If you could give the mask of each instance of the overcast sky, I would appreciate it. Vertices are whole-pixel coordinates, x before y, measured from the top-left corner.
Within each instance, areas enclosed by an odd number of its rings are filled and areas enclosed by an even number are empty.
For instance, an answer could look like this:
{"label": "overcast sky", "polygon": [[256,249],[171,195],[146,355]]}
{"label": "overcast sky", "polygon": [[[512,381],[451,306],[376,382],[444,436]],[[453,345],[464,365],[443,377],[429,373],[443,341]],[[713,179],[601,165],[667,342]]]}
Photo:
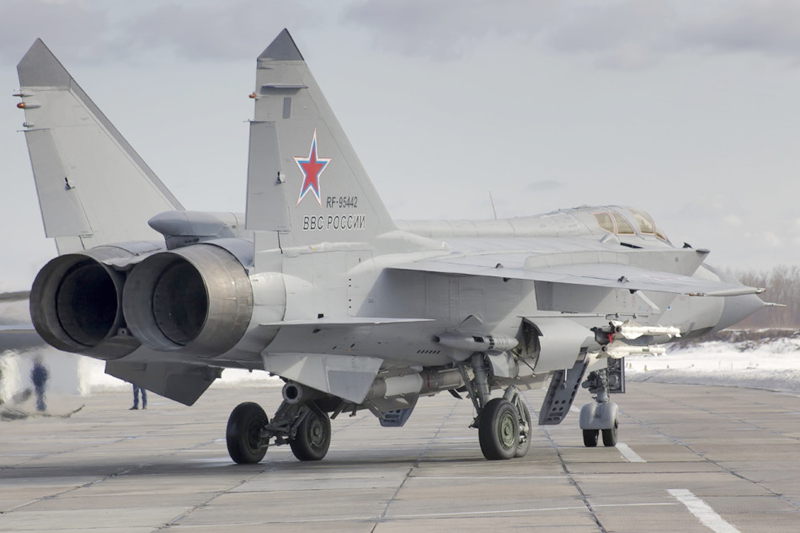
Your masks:
{"label": "overcast sky", "polygon": [[391,213],[397,218],[491,218],[490,190],[500,217],[522,216],[585,204],[629,204],[650,212],[672,241],[711,249],[710,263],[723,267],[769,269],[778,264],[800,265],[800,2],[789,0],[624,1],[554,0],[355,0],[349,1],[221,0],[109,2],[86,0],[0,0],[0,87],[6,91],[5,105],[0,106],[0,291],[28,287],[40,266],[55,254],[55,246],[44,237],[24,137],[19,132],[24,118],[11,95],[18,86],[15,66],[36,38],[41,37],[95,102],[188,209],[244,212],[248,128],[256,58],[284,26],[290,30]]}

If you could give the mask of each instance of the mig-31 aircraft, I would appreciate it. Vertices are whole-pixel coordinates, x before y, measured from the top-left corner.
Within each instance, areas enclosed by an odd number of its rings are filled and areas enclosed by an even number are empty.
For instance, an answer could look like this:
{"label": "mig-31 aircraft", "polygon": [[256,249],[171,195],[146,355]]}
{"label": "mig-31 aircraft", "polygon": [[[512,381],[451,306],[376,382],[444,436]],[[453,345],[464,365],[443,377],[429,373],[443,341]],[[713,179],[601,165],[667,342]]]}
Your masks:
{"label": "mig-31 aircraft", "polygon": [[479,445],[487,460],[525,456],[530,445],[531,416],[520,390],[548,386],[537,423],[558,424],[565,418],[582,383],[597,399],[581,408],[580,425],[586,446],[617,444],[618,409],[608,392],[624,392],[624,356],[663,352],[662,344],[676,337],[690,337],[730,326],[762,307],[757,288],[746,287],[704,263],[708,250],[674,247],[647,213],[628,207],[582,207],[514,219],[459,221],[396,221],[391,218],[289,33],[284,29],[257,59],[254,118],[250,125],[246,214],[186,211],[39,39],[18,65],[24,124],[46,235],[55,239],[59,255],[38,272],[29,300],[35,330],[53,347],[107,361],[105,372],[187,405],[193,404],[225,368],[263,370],[284,379],[283,401],[271,419],[257,403],[241,403],[229,416],[226,437],[231,458],[238,463],[259,463],[270,445],[289,444],[298,460],[322,460],[331,441],[331,417],[367,409],[386,427],[402,427],[422,397],[446,392],[473,402]]}

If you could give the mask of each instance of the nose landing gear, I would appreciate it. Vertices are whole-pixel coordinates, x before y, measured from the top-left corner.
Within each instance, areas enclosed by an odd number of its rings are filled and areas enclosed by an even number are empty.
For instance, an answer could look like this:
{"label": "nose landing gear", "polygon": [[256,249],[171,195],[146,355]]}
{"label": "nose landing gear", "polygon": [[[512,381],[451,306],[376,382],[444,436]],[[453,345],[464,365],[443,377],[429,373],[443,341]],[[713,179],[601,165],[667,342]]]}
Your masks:
{"label": "nose landing gear", "polygon": [[618,413],[619,409],[616,403],[609,401],[609,389],[608,370],[604,369],[590,373],[583,385],[591,393],[595,395],[595,403],[584,404],[581,409],[579,421],[580,427],[583,432],[583,442],[586,447],[597,447],[601,433],[603,445],[607,447],[613,447],[617,445],[618,421]]}

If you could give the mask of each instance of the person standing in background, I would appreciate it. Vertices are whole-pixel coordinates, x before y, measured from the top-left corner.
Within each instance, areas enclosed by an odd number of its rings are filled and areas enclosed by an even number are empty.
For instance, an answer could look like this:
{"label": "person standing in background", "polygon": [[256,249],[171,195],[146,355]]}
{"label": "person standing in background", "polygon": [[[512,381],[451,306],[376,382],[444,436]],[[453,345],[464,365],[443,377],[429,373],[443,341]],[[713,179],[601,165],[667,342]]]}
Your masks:
{"label": "person standing in background", "polygon": [[139,393],[141,390],[142,409],[147,409],[147,398],[146,389],[138,386],[136,384],[132,384],[133,388],[133,406],[129,410],[139,410]]}
{"label": "person standing in background", "polygon": [[31,373],[31,380],[34,386],[36,395],[36,409],[41,412],[45,411],[46,407],[44,397],[47,381],[49,376],[49,372],[43,364],[41,357],[37,355]]}

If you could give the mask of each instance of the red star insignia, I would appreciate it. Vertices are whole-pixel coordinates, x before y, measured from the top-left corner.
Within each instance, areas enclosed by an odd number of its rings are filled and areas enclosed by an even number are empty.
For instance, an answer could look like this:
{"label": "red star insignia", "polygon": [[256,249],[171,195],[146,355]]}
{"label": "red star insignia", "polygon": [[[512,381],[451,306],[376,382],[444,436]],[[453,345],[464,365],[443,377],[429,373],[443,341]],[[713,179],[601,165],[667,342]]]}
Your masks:
{"label": "red star insignia", "polygon": [[300,203],[309,191],[311,191],[321,207],[321,198],[319,181],[321,176],[331,159],[332,158],[319,158],[317,155],[317,133],[315,128],[308,157],[293,157],[304,176],[303,183],[301,187],[299,196],[296,206]]}

